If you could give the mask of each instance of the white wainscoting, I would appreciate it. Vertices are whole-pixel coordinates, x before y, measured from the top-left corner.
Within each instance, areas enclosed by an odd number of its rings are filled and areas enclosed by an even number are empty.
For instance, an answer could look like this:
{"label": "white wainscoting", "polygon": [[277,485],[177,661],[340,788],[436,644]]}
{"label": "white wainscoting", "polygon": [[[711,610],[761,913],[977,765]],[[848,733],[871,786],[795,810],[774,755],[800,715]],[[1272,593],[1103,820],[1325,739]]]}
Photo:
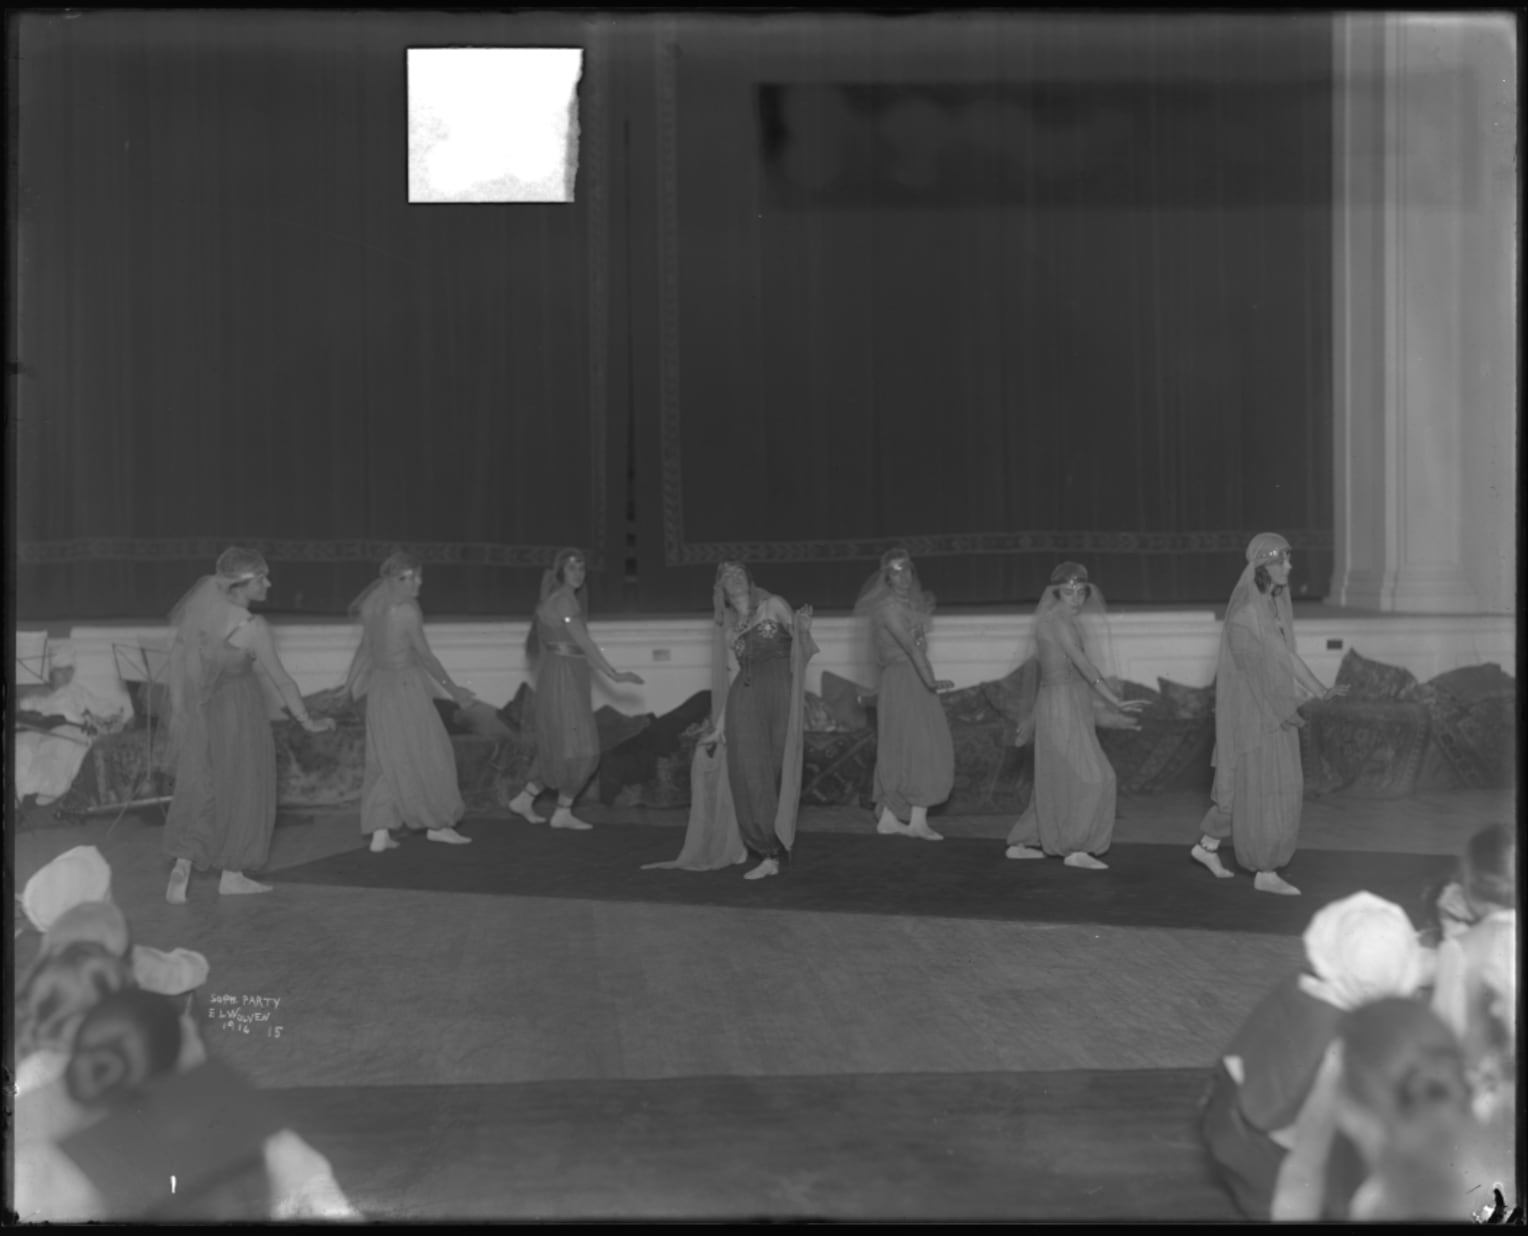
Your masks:
{"label": "white wainscoting", "polygon": [[[1516,674],[1516,625],[1512,617],[1345,615],[1328,611],[1320,617],[1297,618],[1299,651],[1321,679],[1331,682],[1348,648],[1372,660],[1407,668],[1423,681],[1460,666],[1493,662]],[[596,675],[595,701],[631,713],[665,713],[709,685],[711,624],[706,618],[594,621],[591,631],[614,666],[642,674],[644,686],[615,685]],[[1117,613],[1110,619],[1115,658],[1121,677],[1153,687],[1160,677],[1195,688],[1213,682],[1220,623],[1207,611]],[[480,623],[427,623],[430,644],[453,677],[496,707],[510,700],[526,677],[523,653],[526,622]],[[1032,615],[946,615],[938,618],[928,651],[937,672],[960,687],[999,678],[1015,668],[1028,641]],[[105,696],[120,697],[119,662],[123,677],[141,679],[142,648],[147,647],[150,670],[160,661],[168,632],[163,627],[83,626],[71,630],[78,679]],[[305,695],[341,684],[359,635],[357,627],[340,624],[289,625],[273,628],[283,661]],[[818,690],[825,669],[870,687],[875,680],[867,662],[862,632],[851,617],[818,617],[813,631],[820,648],[809,673],[808,690]]]}

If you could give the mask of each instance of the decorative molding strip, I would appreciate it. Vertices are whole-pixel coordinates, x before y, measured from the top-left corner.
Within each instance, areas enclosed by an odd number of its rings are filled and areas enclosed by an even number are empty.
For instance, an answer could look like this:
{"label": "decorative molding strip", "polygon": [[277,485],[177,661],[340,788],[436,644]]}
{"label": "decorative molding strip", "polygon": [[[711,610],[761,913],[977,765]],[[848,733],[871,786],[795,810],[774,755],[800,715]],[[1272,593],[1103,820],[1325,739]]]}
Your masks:
{"label": "decorative molding strip", "polygon": [[[1169,554],[1243,552],[1256,532],[1231,530],[1202,532],[1044,531],[960,533],[891,538],[796,541],[684,543],[668,558],[670,565],[712,564],[735,559],[752,563],[777,563],[874,560],[892,546],[906,547],[915,557],[943,557],[986,554],[1037,554],[1072,552],[1164,555]],[[1330,551],[1334,541],[1330,530],[1308,529],[1282,532],[1294,549]]]}
{"label": "decorative molding strip", "polygon": [[[672,19],[662,22],[655,38],[658,63],[656,95],[657,116],[661,494],[665,564],[670,566],[711,565],[732,559],[756,563],[793,563],[873,560],[890,547],[901,544],[917,557],[1071,553],[1130,554],[1241,553],[1257,531],[992,531],[875,538],[852,538],[794,541],[687,542],[684,534],[681,406],[678,157],[678,49],[675,25]],[[1330,552],[1334,547],[1334,532],[1325,529],[1279,530],[1296,550]]]}
{"label": "decorative molding strip", "polygon": [[[93,538],[59,541],[21,541],[17,547],[17,565],[50,565],[87,561],[136,562],[196,561],[211,564],[230,544],[255,549],[272,562],[377,563],[398,547],[413,553],[425,564],[518,568],[550,566],[561,546],[512,545],[495,543],[445,542],[418,543],[383,540],[283,540],[252,536],[151,538]],[[602,569],[601,551],[587,551],[591,570]]]}

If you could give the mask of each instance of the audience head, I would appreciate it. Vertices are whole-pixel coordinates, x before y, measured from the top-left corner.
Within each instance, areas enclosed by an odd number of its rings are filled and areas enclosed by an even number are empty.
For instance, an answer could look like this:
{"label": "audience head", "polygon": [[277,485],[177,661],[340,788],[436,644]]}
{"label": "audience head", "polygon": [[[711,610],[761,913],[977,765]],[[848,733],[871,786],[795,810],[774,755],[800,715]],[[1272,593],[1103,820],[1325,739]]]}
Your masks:
{"label": "audience head", "polygon": [[183,1060],[185,1021],[176,1000],[129,986],[104,996],[82,1018],[74,1037],[71,1056],[64,1076],[70,1098],[82,1106],[119,1105],[151,1080],[175,1071]]}
{"label": "audience head", "polygon": [[1517,906],[1516,841],[1515,834],[1504,825],[1494,824],[1479,831],[1469,840],[1460,864],[1461,885],[1471,909],[1478,918],[1499,910],[1515,910]]}
{"label": "audience head", "polygon": [[1354,1218],[1405,1220],[1438,1219],[1465,1222],[1506,1181],[1504,1192],[1514,1193],[1512,1117],[1501,1127],[1482,1123],[1474,1117],[1463,1049],[1450,1029],[1429,1007],[1415,1000],[1394,998],[1378,1001],[1347,1013],[1341,1029],[1342,1080],[1337,1099],[1337,1123],[1367,1160],[1373,1174],[1355,1202]]}
{"label": "audience head", "polygon": [[136,985],[128,961],[98,942],[83,939],[43,953],[24,978],[17,993],[17,1060],[40,1051],[69,1052],[77,1029],[88,1012],[108,995]]}
{"label": "audience head", "polygon": [[1469,1120],[1471,1095],[1462,1048],[1452,1030],[1425,1003],[1393,996],[1348,1011],[1339,1032],[1343,1069],[1338,1105],[1339,1123],[1373,1165],[1387,1147],[1423,1146],[1442,1133],[1454,1132]]}
{"label": "audience head", "polygon": [[1314,978],[1302,982],[1303,989],[1343,1009],[1352,1009],[1370,1001],[1390,996],[1409,996],[1417,989],[1424,974],[1423,955],[1413,927],[1403,909],[1365,891],[1326,905],[1315,915],[1304,936],[1305,952]]}
{"label": "audience head", "polygon": [[100,851],[93,846],[80,846],[70,850],[51,861],[28,880],[20,899],[27,918],[35,929],[46,934],[63,914],[82,904],[111,901],[111,871]]}

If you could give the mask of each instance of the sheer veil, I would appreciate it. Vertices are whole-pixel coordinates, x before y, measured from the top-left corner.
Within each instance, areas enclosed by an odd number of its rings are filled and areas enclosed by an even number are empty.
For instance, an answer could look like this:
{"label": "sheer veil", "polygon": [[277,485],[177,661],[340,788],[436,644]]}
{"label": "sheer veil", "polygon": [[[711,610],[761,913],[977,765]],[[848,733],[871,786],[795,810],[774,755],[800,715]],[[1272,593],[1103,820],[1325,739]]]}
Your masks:
{"label": "sheer veil", "polygon": [[[861,588],[853,611],[857,617],[867,617],[888,601],[898,601],[925,618],[933,614],[936,599],[932,594],[923,589],[916,565],[907,550],[901,547],[894,547],[883,553],[876,569]],[[899,597],[887,580],[887,572],[890,564],[900,559],[904,560],[911,575],[912,584],[906,597]]]}
{"label": "sheer veil", "polygon": [[1021,642],[1020,666],[1024,670],[1019,700],[1016,745],[1028,745],[1034,737],[1034,711],[1040,684],[1039,642],[1042,629],[1055,623],[1068,621],[1068,613],[1058,586],[1069,581],[1087,583],[1088,596],[1072,621],[1085,653],[1108,681],[1118,682],[1118,672],[1108,620],[1106,602],[1099,586],[1090,581],[1086,568],[1070,561],[1060,565],[1052,573],[1050,582],[1041,594],[1030,630]]}
{"label": "sheer veil", "polygon": [[381,564],[378,577],[351,602],[348,613],[361,624],[361,638],[347,674],[346,687],[352,698],[359,699],[366,694],[378,649],[384,636],[387,616],[400,600],[405,599],[401,578],[408,572],[418,570],[421,564],[415,557],[401,550],[393,553]]}
{"label": "sheer veil", "polygon": [[213,685],[214,657],[225,642],[236,606],[229,593],[236,587],[270,572],[260,553],[231,546],[219,557],[213,574],[202,577],[184,594],[171,612],[172,639],[166,672],[171,704],[170,729],[170,752],[177,757],[189,742],[206,733],[204,704]]}
{"label": "sheer veil", "polygon": [[[1267,595],[1257,587],[1257,571],[1291,548],[1282,535],[1264,532],[1251,540],[1246,551],[1246,566],[1230,598],[1223,623],[1216,678],[1216,745],[1214,764],[1228,773],[1241,754],[1262,742],[1265,735],[1276,730],[1298,705],[1293,657],[1295,650],[1292,604],[1286,587],[1271,590],[1272,607],[1260,603]],[[1231,652],[1238,630],[1254,639],[1263,654],[1246,667]]]}

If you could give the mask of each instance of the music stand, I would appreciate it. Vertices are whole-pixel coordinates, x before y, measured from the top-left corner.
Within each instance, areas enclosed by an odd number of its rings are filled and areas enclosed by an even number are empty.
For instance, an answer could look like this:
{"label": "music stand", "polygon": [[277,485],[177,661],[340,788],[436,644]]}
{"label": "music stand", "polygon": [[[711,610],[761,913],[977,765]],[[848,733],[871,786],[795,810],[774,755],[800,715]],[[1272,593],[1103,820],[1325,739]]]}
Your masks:
{"label": "music stand", "polygon": [[[153,789],[156,722],[161,720],[156,714],[156,689],[165,685],[169,654],[167,646],[161,640],[157,645],[141,638],[137,645],[112,644],[113,655],[119,679],[125,685],[135,681],[143,684],[143,716],[146,738],[146,765],[144,774],[150,795]],[[121,804],[112,804],[80,813],[84,815],[101,814],[119,806],[117,817],[108,830],[108,837],[129,809],[165,805],[172,801],[171,797],[158,796],[139,799],[132,798]],[[141,781],[130,793],[137,793],[146,787]]]}
{"label": "music stand", "polygon": [[50,685],[51,655],[48,632],[18,632],[16,636],[17,643],[16,658],[17,686]]}

